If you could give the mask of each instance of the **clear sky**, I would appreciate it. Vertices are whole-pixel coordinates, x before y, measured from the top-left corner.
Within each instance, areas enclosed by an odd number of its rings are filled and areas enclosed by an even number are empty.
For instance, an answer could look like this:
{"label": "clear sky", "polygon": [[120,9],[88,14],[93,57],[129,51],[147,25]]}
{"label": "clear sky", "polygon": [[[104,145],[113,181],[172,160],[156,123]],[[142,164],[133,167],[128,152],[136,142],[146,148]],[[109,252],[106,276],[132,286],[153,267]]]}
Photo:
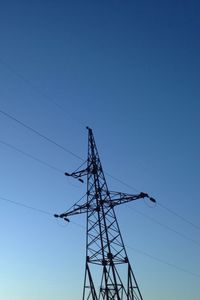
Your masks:
{"label": "clear sky", "polygon": [[[200,223],[199,219],[200,203],[199,198],[200,142],[199,138],[200,120],[200,1],[134,1],[107,0],[103,1],[59,1],[7,1],[0,3],[0,156],[1,160],[0,221],[0,300],[79,300],[82,296],[85,256],[85,216],[74,217],[68,225],[56,220],[51,214],[62,212],[79,199],[85,192],[86,186],[64,176],[63,171],[72,171],[81,164],[81,160],[61,149],[2,114],[6,112],[84,159],[87,154],[87,125],[93,128],[103,166],[108,173],[128,184],[130,188],[107,175],[108,186],[113,190],[135,193],[139,191],[147,192],[158,200],[158,205],[154,208],[146,202],[139,201],[116,209],[125,244],[144,300],[199,300],[200,258]],[[23,207],[2,199],[1,197],[50,212],[50,215]],[[58,169],[53,169],[33,159],[25,153]]]}

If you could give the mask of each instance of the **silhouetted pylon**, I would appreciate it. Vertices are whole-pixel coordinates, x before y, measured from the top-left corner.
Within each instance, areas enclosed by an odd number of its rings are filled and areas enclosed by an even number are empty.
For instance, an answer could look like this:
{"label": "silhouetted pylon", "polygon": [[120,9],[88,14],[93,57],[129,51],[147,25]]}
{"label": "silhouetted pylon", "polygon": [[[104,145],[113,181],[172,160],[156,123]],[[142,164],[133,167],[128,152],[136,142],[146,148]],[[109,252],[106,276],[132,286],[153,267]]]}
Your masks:
{"label": "silhouetted pylon", "polygon": [[73,215],[85,213],[87,215],[86,238],[86,256],[85,273],[83,295],[82,300],[143,300],[142,296],[129,261],[117,220],[114,208],[115,206],[147,197],[153,202],[156,201],[147,194],[142,192],[135,195],[118,192],[109,191],[104,174],[95,142],[92,130],[87,127],[88,131],[88,152],[87,165],[85,169],[79,170],[72,173],[65,173],[65,175],[74,177],[83,182],[82,177],[87,175],[87,201],[82,204],[77,203],[68,211],[54,217],[59,217],[69,221],[69,217]]}

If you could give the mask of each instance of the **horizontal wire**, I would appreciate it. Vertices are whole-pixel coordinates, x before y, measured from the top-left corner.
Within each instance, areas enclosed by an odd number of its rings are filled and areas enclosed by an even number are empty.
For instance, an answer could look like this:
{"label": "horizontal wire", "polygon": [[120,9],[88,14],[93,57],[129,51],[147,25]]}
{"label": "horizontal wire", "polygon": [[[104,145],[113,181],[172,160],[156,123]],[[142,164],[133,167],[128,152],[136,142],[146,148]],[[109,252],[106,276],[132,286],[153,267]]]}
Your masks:
{"label": "horizontal wire", "polygon": [[[51,143],[68,153],[72,155],[80,160],[84,162],[85,160],[81,157],[69,150],[63,146],[59,144],[53,140],[47,137],[43,134],[33,128],[16,118],[12,116],[6,112],[0,109],[0,113],[12,120],[16,122],[30,131],[34,132],[34,133]],[[184,217],[180,215],[172,210],[163,205],[159,202],[157,200],[157,204],[161,207],[169,212],[170,212],[182,220],[191,225],[195,228],[198,229],[200,228],[199,226],[188,220]],[[125,186],[130,188],[138,192],[139,192],[137,189],[130,185],[126,183],[112,175],[106,172],[105,172],[106,174],[115,180],[119,182]]]}
{"label": "horizontal wire", "polygon": [[[45,93],[40,91],[39,88],[32,84],[32,82],[24,76],[15,70],[10,65],[6,63],[1,59],[0,62],[16,75],[29,85],[38,93],[42,95],[47,100],[52,102],[52,103],[63,111],[64,107],[60,105],[51,97]],[[26,128],[30,130],[54,144],[65,151],[78,158],[79,159],[83,160],[83,159],[69,150],[50,139],[41,134],[37,131],[21,122],[22,121],[18,121],[10,115],[8,116]],[[171,209],[167,207],[160,203],[158,203],[158,205],[167,211],[179,218],[183,221],[189,224],[195,228],[200,230],[200,227]],[[179,270],[190,274],[196,276],[200,277],[200,275],[190,272],[182,268],[176,266],[172,264],[154,257],[142,251],[139,251],[135,249],[134,250],[152,258],[158,261],[166,264]],[[51,168],[60,172],[62,172],[62,171],[56,168],[41,160],[36,158],[29,154],[24,152],[24,151],[16,148],[15,150]],[[42,210],[31,207],[24,204],[20,204],[14,201],[4,198],[0,197],[3,201],[4,200],[8,201],[14,204],[20,205],[30,209],[49,214],[49,213]],[[106,174],[115,180],[119,182],[125,186],[130,188],[133,189],[138,192],[138,190],[132,186],[106,172],[105,171]],[[9,147],[14,149],[16,147],[12,147],[12,146],[7,144],[8,148]],[[74,121],[74,117],[71,116],[68,111],[68,114]],[[6,145],[6,143],[5,143],[1,141],[1,143]],[[82,124],[82,122],[81,121],[81,125],[86,126]],[[167,228],[171,230],[173,229],[169,228]],[[173,230],[173,231],[177,233],[177,232]],[[1,110],[0,112],[3,113]],[[164,225],[166,227],[163,223],[162,226]],[[80,121],[77,122],[80,123]],[[148,218],[150,218],[149,215]],[[157,220],[156,223],[158,223]]]}
{"label": "horizontal wire", "polygon": [[126,204],[126,206],[130,208],[135,212],[139,214],[153,222],[171,231],[185,239],[189,241],[194,243],[200,247],[200,242],[196,241],[197,240],[192,239],[186,235],[178,231],[163,223],[159,221],[154,218],[153,218],[142,212],[137,209],[134,208],[130,205]]}
{"label": "horizontal wire", "polygon": [[200,230],[200,226],[199,226],[196,224],[195,224],[189,220],[179,214],[171,209],[167,207],[159,202],[157,204],[163,209],[174,215],[183,221],[187,223],[197,229]]}
{"label": "horizontal wire", "polygon": [[24,76],[21,72],[17,71],[16,70],[16,69],[12,67],[9,63],[5,62],[1,57],[0,60],[0,64],[2,65],[14,74],[28,85],[39,95],[43,97],[43,99],[49,102],[50,102],[57,107],[60,111],[64,112],[74,121],[84,127],[86,127],[87,126],[73,115],[70,114],[68,110],[66,110],[66,108],[60,104],[57,103],[53,97],[52,97],[44,91],[45,90],[33,84],[31,80]]}
{"label": "horizontal wire", "polygon": [[[193,272],[189,271],[184,268],[183,268],[171,263],[157,257],[153,256],[150,254],[141,250],[135,248],[126,244],[125,246],[130,249],[148,257],[154,260],[169,266],[185,273],[187,273],[196,277],[200,277],[200,275]],[[17,205],[24,208],[32,210],[36,212],[52,216],[53,218],[53,213],[48,212],[48,211],[31,206],[25,204],[20,202],[11,200],[7,198],[3,197],[0,196],[0,199],[4,201],[8,202],[11,204]],[[82,224],[70,220],[70,223],[74,224],[74,225],[79,227],[85,230],[86,228],[85,226],[81,225]]]}
{"label": "horizontal wire", "polygon": [[[156,205],[160,206],[163,209],[174,215],[178,218],[190,225],[199,230],[200,228],[200,226],[199,226],[193,222],[182,216],[173,210],[164,205],[159,201],[156,200]],[[110,175],[112,174],[107,173],[108,177],[109,176],[120,183],[129,188],[133,190],[134,190],[139,193],[140,191],[131,185],[126,183],[120,179],[116,178],[117,177]]]}
{"label": "horizontal wire", "polygon": [[[45,210],[31,206],[21,202],[12,200],[4,197],[0,196],[0,200],[7,202],[10,204],[13,204],[23,208],[28,209],[34,211],[38,213],[40,213],[51,216],[52,217],[54,217],[54,213],[51,213]],[[81,227],[85,229],[86,228],[82,225],[76,222],[70,220],[70,224],[71,223],[77,226]],[[85,195],[81,197],[79,201],[82,200],[82,199]]]}
{"label": "horizontal wire", "polygon": [[12,204],[26,208],[31,210],[36,211],[40,213],[43,213],[44,214],[53,216],[53,213],[51,213],[42,209],[33,207],[33,206],[28,205],[17,201],[11,200],[7,198],[0,196],[0,199],[4,201],[8,202]]}
{"label": "horizontal wire", "polygon": [[[177,270],[188,274],[196,277],[200,277],[200,274],[193,272],[190,271],[165,260],[152,255],[144,251],[128,245],[126,243],[125,246],[126,247],[130,249],[135,252],[137,252],[141,254],[150,258],[151,259],[166,265],[173,268]],[[80,227],[85,230],[86,230],[86,227],[78,223],[72,223],[75,225]],[[71,220],[70,221],[71,223]]]}
{"label": "horizontal wire", "polygon": [[79,156],[71,151],[65,147],[59,144],[50,138],[48,137],[36,130],[32,127],[28,125],[16,118],[10,114],[0,109],[0,113],[10,119],[14,121],[30,131],[36,134],[46,140],[52,144],[53,144],[64,151],[79,159],[83,161],[83,159]]}
{"label": "horizontal wire", "polygon": [[[126,206],[127,206],[134,210],[134,212],[135,212],[143,216],[153,222],[175,233],[183,238],[188,240],[200,246],[200,243],[190,238],[174,229],[167,225],[162,223],[159,221],[145,214],[134,208],[130,205],[126,204]],[[7,146],[16,151],[38,162],[50,168],[63,174],[65,172],[45,162],[18,148],[1,140],[0,139],[0,143]],[[87,193],[83,195],[76,204],[77,204],[85,197]],[[68,212],[74,205],[67,210]]]}
{"label": "horizontal wire", "polygon": [[17,152],[19,152],[19,153],[24,155],[42,164],[60,173],[64,174],[64,171],[52,165],[51,165],[48,163],[34,156],[33,155],[18,148],[13,145],[10,144],[4,141],[0,140],[0,143],[8,147]]}
{"label": "horizontal wire", "polygon": [[[50,96],[33,84],[32,84],[31,80],[26,78],[21,72],[15,70],[10,64],[6,62],[1,58],[0,59],[0,63],[19,78],[25,82],[27,84],[35,91],[52,103],[61,110],[66,112],[72,119],[73,120],[75,120],[74,116],[71,115],[63,106],[59,104]],[[200,226],[197,225],[192,222],[166,206],[160,203],[158,203],[158,205],[167,211],[171,213],[183,221],[189,224],[195,228],[200,230]],[[125,186],[136,191],[137,192],[139,192],[139,190],[130,185],[126,183],[114,176],[106,172],[105,173],[113,179],[119,182]],[[52,139],[46,138],[47,140],[52,142],[56,145],[79,159],[83,160],[81,157],[75,154],[69,150],[51,140]],[[76,122],[85,127],[85,124],[76,119]],[[44,135],[39,134],[39,135],[44,137]],[[24,127],[28,128],[30,126],[26,126]],[[34,129],[32,130],[36,133]],[[22,126],[22,121],[21,124]]]}
{"label": "horizontal wire", "polygon": [[[192,272],[186,269],[176,265],[172,263],[157,257],[150,254],[144,251],[128,245],[126,243],[125,246],[126,247],[130,249],[135,252],[137,252],[154,260],[161,263],[173,268],[180,271],[196,277],[200,277],[200,274],[198,274],[194,272]],[[79,227],[85,230],[86,230],[86,226],[79,224],[81,223],[73,222],[70,219],[70,223],[73,223],[74,225]]]}
{"label": "horizontal wire", "polygon": [[104,173],[116,181],[131,189],[132,189],[139,193],[140,191],[132,186],[124,182],[120,179],[119,179],[116,177],[107,172]]}
{"label": "horizontal wire", "polygon": [[168,266],[176,269],[183,272],[191,275],[196,277],[200,277],[200,274],[192,272],[184,268],[178,266],[165,260],[161,259],[150,254],[144,251],[128,245],[124,245],[128,248],[143,255],[148,257],[163,264],[168,265]]}

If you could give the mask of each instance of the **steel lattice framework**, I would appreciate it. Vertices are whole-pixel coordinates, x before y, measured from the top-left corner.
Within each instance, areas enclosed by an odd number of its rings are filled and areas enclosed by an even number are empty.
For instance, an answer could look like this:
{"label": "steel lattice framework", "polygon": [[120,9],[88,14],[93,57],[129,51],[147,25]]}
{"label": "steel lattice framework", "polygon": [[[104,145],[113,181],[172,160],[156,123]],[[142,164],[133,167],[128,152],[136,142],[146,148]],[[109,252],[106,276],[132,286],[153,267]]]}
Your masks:
{"label": "steel lattice framework", "polygon": [[82,177],[87,175],[87,201],[82,204],[77,203],[68,211],[59,215],[54,215],[69,221],[70,216],[78,214],[86,213],[87,217],[86,242],[86,260],[84,284],[83,295],[82,300],[143,300],[142,296],[129,261],[118,223],[115,212],[114,207],[121,204],[147,197],[154,202],[156,201],[146,193],[140,193],[136,195],[109,191],[104,174],[92,130],[87,127],[88,131],[88,154],[87,165],[85,169],[79,170],[72,173],[65,173],[65,175],[74,177],[83,182]]}

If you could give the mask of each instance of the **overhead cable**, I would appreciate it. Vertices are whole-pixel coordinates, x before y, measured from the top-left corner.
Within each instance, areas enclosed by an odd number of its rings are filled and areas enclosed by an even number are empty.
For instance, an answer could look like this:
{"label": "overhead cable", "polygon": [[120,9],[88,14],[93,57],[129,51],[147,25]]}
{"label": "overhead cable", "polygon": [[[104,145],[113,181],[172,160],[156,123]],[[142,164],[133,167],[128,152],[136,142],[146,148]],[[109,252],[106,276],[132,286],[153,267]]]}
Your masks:
{"label": "overhead cable", "polygon": [[[196,277],[200,277],[200,275],[196,273],[189,271],[184,268],[180,267],[165,260],[161,259],[141,250],[135,248],[126,244],[125,246],[130,249],[148,257],[154,260],[169,266],[183,272]],[[48,215],[53,217],[53,213],[51,213],[45,210],[31,206],[28,205],[17,201],[14,201],[10,199],[0,196],[1,201],[2,200],[21,207],[32,210],[36,212]],[[73,224],[81,228],[86,229],[86,227],[76,222],[72,221],[69,221]],[[81,197],[80,201],[82,199]]]}
{"label": "overhead cable", "polygon": [[199,278],[200,276],[200,274],[192,272],[184,268],[178,266],[165,260],[159,258],[148,253],[144,251],[128,245],[124,245],[128,248],[132,250],[148,257],[163,264],[168,265],[168,266],[176,269],[180,271],[188,274]]}
{"label": "overhead cable", "polygon": [[185,222],[197,229],[200,230],[200,226],[199,226],[196,224],[195,224],[189,220],[179,214],[173,210],[169,208],[162,204],[163,203],[158,202],[158,205],[163,209],[167,211],[180,219]]}
{"label": "overhead cable", "polygon": [[[84,162],[85,160],[81,157],[65,147],[59,144],[52,139],[39,132],[39,131],[26,124],[10,114],[0,109],[0,113],[10,119],[14,121],[30,131],[31,131],[49,142],[53,144],[64,151],[72,155],[78,159]],[[184,217],[177,213],[171,209],[165,206],[158,201],[157,200],[157,204],[161,207],[169,212],[170,212],[179,218],[183,221],[193,226],[194,228],[199,229],[200,229],[200,227]],[[138,192],[138,190],[131,185],[128,184],[114,176],[106,172],[105,172],[108,176],[124,185],[125,186]]]}
{"label": "overhead cable", "polygon": [[178,231],[163,223],[159,221],[154,218],[151,217],[135,208],[131,207],[132,206],[127,204],[125,205],[132,209],[137,213],[143,216],[153,222],[165,228],[170,231],[171,231],[185,239],[196,244],[196,245],[200,247],[200,242],[197,241]]}
{"label": "overhead cable", "polygon": [[31,154],[20,149],[11,144],[4,141],[0,140],[0,143],[12,149],[13,150],[22,154],[40,163],[58,172],[64,174],[64,171],[52,165],[51,165],[48,163],[36,157]]}
{"label": "overhead cable", "polygon": [[41,133],[37,130],[21,121],[10,114],[6,112],[1,109],[0,108],[0,113],[10,119],[14,121],[30,131],[34,133],[51,143],[55,145],[64,151],[83,161],[83,159],[79,156],[71,151],[65,147],[59,144],[50,138]]}
{"label": "overhead cable", "polygon": [[10,64],[6,62],[1,58],[0,59],[0,64],[2,65],[16,76],[23,81],[35,92],[39,95],[43,97],[46,101],[50,102],[55,106],[61,111],[66,113],[72,120],[77,122],[78,123],[82,126],[85,127],[85,124],[84,124],[78,119],[74,116],[70,114],[68,110],[66,110],[66,108],[60,104],[57,103],[52,96],[51,96],[43,89],[37,86],[29,79],[23,74],[15,69]]}
{"label": "overhead cable", "polygon": [[16,201],[11,200],[7,198],[0,196],[1,201],[2,200],[18,206],[20,206],[31,210],[36,211],[40,213],[41,213],[53,216],[53,214],[49,212],[39,208],[36,208],[32,206]]}

